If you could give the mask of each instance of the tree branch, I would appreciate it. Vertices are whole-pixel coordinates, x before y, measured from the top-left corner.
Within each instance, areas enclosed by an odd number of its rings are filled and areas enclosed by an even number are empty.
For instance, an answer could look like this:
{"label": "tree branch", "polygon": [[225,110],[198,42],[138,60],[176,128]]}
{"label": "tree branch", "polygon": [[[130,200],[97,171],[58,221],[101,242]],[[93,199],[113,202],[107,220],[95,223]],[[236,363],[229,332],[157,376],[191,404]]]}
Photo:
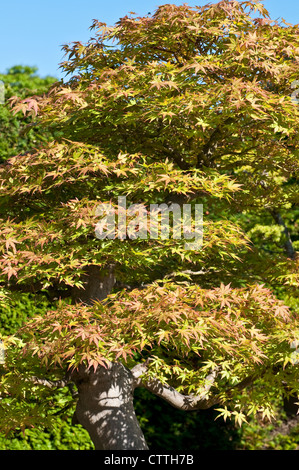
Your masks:
{"label": "tree branch", "polygon": [[207,271],[205,270],[195,271],[189,270],[186,270],[182,271],[177,271],[171,272],[171,273],[166,275],[165,278],[181,276],[185,275],[192,276],[207,274]]}
{"label": "tree branch", "polygon": [[210,167],[212,162],[214,158],[215,149],[217,148],[217,144],[220,138],[223,137],[223,126],[229,124],[233,122],[233,118],[229,117],[219,124],[215,128],[210,135],[207,141],[203,146],[200,152],[197,157],[197,163],[196,168],[200,169],[204,166]]}
{"label": "tree branch", "polygon": [[174,407],[181,410],[190,411],[200,409],[208,409],[219,402],[219,397],[209,397],[208,394],[216,379],[218,371],[216,368],[211,374],[206,377],[207,382],[201,394],[197,395],[184,395],[175,390],[174,388],[167,385],[162,384],[159,380],[155,378],[145,381],[139,378],[148,370],[148,359],[147,363],[139,364],[130,370],[135,379],[135,387],[143,387],[145,388],[157,396],[163,399]]}

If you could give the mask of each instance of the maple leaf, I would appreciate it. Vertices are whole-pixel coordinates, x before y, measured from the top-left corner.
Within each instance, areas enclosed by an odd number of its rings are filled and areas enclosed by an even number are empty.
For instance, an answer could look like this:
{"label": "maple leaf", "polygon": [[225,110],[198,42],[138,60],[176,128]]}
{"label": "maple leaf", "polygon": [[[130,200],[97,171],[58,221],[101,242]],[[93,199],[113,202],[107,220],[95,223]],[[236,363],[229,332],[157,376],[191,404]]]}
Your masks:
{"label": "maple leaf", "polygon": [[27,105],[27,109],[30,110],[32,109],[34,112],[35,116],[37,116],[38,112],[38,105],[37,100],[36,100],[33,98],[27,98],[22,101],[24,103],[28,103]]}

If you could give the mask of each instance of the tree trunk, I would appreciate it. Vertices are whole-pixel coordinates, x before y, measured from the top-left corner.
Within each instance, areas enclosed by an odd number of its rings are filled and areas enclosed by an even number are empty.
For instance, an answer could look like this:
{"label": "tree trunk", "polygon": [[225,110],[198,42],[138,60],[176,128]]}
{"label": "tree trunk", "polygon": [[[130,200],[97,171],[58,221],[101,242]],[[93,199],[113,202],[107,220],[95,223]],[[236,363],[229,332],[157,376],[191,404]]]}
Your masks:
{"label": "tree trunk", "polygon": [[80,368],[73,374],[72,379],[77,385],[79,397],[76,409],[74,422],[80,423],[88,432],[94,444],[96,450],[148,450],[147,445],[135,414],[133,403],[134,381],[134,375],[120,363],[110,363],[107,367],[99,366],[96,371],[94,369]]}
{"label": "tree trunk", "polygon": [[286,253],[289,258],[294,260],[296,257],[296,253],[291,239],[290,234],[280,214],[277,210],[272,210],[271,212],[272,216],[277,224],[281,226],[283,228],[283,232],[285,236],[284,246],[285,250]]}

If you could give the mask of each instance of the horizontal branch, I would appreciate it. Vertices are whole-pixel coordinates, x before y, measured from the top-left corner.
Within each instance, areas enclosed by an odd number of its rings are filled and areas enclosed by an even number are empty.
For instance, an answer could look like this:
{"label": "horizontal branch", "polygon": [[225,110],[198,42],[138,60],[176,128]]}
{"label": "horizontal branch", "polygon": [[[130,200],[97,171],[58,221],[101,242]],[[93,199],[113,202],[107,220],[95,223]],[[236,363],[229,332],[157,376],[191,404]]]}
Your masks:
{"label": "horizontal branch", "polygon": [[66,386],[70,383],[71,379],[71,374],[67,374],[64,378],[57,380],[49,380],[44,378],[40,378],[35,376],[32,376],[28,379],[35,385],[41,385],[51,389],[58,388],[62,388]]}

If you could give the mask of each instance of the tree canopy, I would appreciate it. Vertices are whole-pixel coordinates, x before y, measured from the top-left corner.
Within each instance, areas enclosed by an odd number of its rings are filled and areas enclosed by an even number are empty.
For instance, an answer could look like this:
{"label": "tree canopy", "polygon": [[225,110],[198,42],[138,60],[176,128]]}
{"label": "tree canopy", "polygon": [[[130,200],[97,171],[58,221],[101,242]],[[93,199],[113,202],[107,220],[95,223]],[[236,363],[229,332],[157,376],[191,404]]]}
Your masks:
{"label": "tree canopy", "polygon": [[[297,346],[299,341],[298,312],[279,298],[281,292],[295,297],[298,286],[298,258],[283,214],[291,210],[291,222],[298,213],[298,106],[291,96],[298,71],[299,49],[298,26],[271,20],[264,6],[256,0],[238,2],[225,0],[216,4],[199,7],[163,5],[146,17],[126,16],[112,27],[95,20],[91,28],[95,36],[85,45],[79,42],[64,47],[67,57],[61,68],[72,76],[67,83],[55,83],[45,96],[25,99],[12,98],[14,111],[32,115],[40,127],[54,133],[55,140],[25,154],[11,157],[0,171],[0,190],[1,284],[9,301],[9,291],[45,292],[54,305],[50,312],[27,323],[16,336],[5,339],[7,349],[3,380],[3,397],[16,394],[16,410],[2,404],[2,409],[12,417],[4,421],[7,428],[39,423],[49,405],[49,384],[66,385],[65,374],[79,386],[79,409],[84,402],[81,382],[100,373],[122,378],[126,367],[126,382],[145,387],[181,409],[200,409],[218,405],[221,416],[234,418],[240,424],[251,414],[259,413],[268,418],[273,415],[272,397],[298,394]],[[166,204],[168,209],[189,207],[192,221],[189,228],[195,240],[203,227],[202,245],[187,249],[183,232],[176,238],[174,225],[169,224],[169,236],[152,237],[147,220],[144,226],[146,237],[140,237],[140,205],[150,214],[150,204]],[[104,204],[114,211],[118,224],[114,236],[99,237],[96,232],[102,217],[97,209]],[[127,218],[127,231],[123,237],[119,225],[123,213]],[[202,227],[197,224],[196,209],[203,207]],[[119,198],[126,198],[127,206],[120,209]],[[34,409],[28,397],[39,397]],[[128,205],[134,205],[135,212],[130,212]],[[275,242],[280,248],[273,254]]]}

